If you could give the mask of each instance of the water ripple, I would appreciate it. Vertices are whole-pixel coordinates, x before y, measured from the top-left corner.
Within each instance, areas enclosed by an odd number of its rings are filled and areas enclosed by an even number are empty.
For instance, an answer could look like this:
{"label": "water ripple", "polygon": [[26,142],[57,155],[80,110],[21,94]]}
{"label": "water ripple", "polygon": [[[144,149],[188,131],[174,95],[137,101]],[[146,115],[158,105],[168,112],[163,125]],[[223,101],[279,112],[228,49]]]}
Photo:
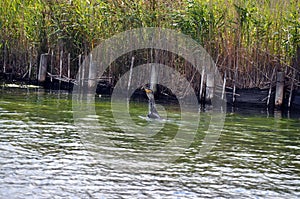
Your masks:
{"label": "water ripple", "polygon": [[[190,148],[175,162],[171,164],[166,168],[158,170],[140,170],[133,172],[126,172],[108,167],[97,155],[97,151],[90,150],[82,144],[80,132],[68,119],[60,119],[71,112],[67,109],[58,110],[49,108],[49,113],[40,115],[34,114],[28,109],[6,110],[11,103],[4,103],[6,108],[0,108],[0,198],[112,198],[291,198],[300,198],[300,185],[299,120],[281,120],[277,121],[273,118],[264,118],[233,116],[228,117],[221,137],[209,155],[205,157],[196,157],[197,153],[200,149],[205,131],[200,130]],[[99,119],[107,125],[100,128],[106,138],[114,140],[116,144],[109,147],[103,145],[103,150],[111,150],[118,154],[129,155],[149,146],[154,147],[169,140],[173,132],[166,133],[162,135],[158,134],[153,137],[139,137],[138,141],[142,147],[136,147],[138,134],[130,133],[126,134],[120,131],[115,126],[108,110],[105,117],[90,117],[90,119]],[[46,114],[57,114],[58,119],[48,118]]]}

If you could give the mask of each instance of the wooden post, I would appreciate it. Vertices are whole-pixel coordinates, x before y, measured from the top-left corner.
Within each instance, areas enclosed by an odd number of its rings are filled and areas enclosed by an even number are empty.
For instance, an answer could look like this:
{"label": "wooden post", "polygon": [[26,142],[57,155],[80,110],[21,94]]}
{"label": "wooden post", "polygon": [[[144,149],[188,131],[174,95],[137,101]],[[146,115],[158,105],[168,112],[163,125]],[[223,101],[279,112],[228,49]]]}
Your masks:
{"label": "wooden post", "polygon": [[69,80],[71,75],[70,72],[70,64],[71,58],[70,57],[70,53],[68,53],[68,72],[67,76]]}
{"label": "wooden post", "polygon": [[209,73],[207,74],[206,89],[206,101],[207,103],[211,103],[211,101],[214,95],[215,83],[214,73]]}
{"label": "wooden post", "polygon": [[154,93],[156,92],[157,80],[158,71],[157,71],[158,69],[155,63],[151,63],[151,70],[150,77],[151,75],[150,80],[150,88]]}
{"label": "wooden post", "polygon": [[127,89],[127,98],[131,97],[129,95],[129,91],[131,83],[132,78],[132,74],[134,62],[134,58],[135,59],[133,55],[131,62],[130,71],[128,82]]}
{"label": "wooden post", "polygon": [[70,53],[68,53],[68,61],[67,59],[68,63],[67,65],[68,67],[67,75],[68,79],[68,89],[70,92],[71,88],[70,79],[71,73],[70,68],[72,67],[70,66],[71,58]]}
{"label": "wooden post", "polygon": [[270,83],[269,91],[267,101],[267,106],[269,106],[270,102],[271,93],[272,91],[272,87],[273,83],[272,83],[274,75],[275,75],[275,69],[274,67],[271,78]]}
{"label": "wooden post", "polygon": [[88,88],[89,92],[95,92],[95,89],[94,89],[96,85],[96,67],[93,61],[93,56],[91,52],[89,62],[89,69],[88,73],[89,71],[88,78]]}
{"label": "wooden post", "polygon": [[150,88],[154,93],[156,92],[157,78],[157,67],[155,63],[157,63],[156,60],[158,57],[155,49],[151,48],[153,49],[150,49],[150,61],[151,65],[150,78]]}
{"label": "wooden post", "polygon": [[76,78],[77,80],[77,84],[79,89],[79,93],[80,93],[79,97],[81,100],[81,95],[82,89],[81,84],[82,86],[82,72],[81,57],[83,55],[79,54],[78,59],[78,70],[77,74],[78,74]]}
{"label": "wooden post", "polygon": [[78,81],[77,84],[80,85],[81,85],[81,53],[78,57],[78,74],[77,72],[78,76],[76,77]]}
{"label": "wooden post", "polygon": [[59,77],[62,77],[62,71],[63,67],[62,69],[63,65],[63,51],[60,52],[60,56],[59,69]]}
{"label": "wooden post", "polygon": [[38,81],[40,82],[44,82],[46,80],[47,68],[47,54],[41,54],[40,59],[39,68],[38,77]]}
{"label": "wooden post", "polygon": [[234,78],[233,91],[232,98],[232,102],[235,103],[235,101],[236,97],[235,99],[236,93],[236,86],[237,76],[238,68],[236,67],[234,74]]}
{"label": "wooden post", "polygon": [[292,79],[290,91],[288,103],[288,108],[292,107],[291,106],[291,103],[293,91],[294,81],[296,75],[296,71],[293,71],[293,78]]}
{"label": "wooden post", "polygon": [[277,74],[276,85],[275,102],[275,106],[278,107],[282,105],[283,101],[284,84],[284,80],[285,76],[284,77],[284,72],[278,72]]}
{"label": "wooden post", "polygon": [[225,95],[226,81],[226,70],[224,74],[223,86],[222,91],[222,95],[221,99],[224,100]]}
{"label": "wooden post", "polygon": [[59,82],[59,91],[61,87],[61,79],[62,75],[63,63],[63,50],[61,50],[60,55],[59,70],[59,79],[60,77]]}
{"label": "wooden post", "polygon": [[83,88],[84,87],[85,77],[85,70],[86,62],[83,66],[81,63],[81,70],[82,68],[81,75],[81,87]]}
{"label": "wooden post", "polygon": [[53,72],[53,68],[54,60],[53,62],[54,57],[54,53],[52,49],[51,53],[50,64],[50,71],[51,75],[50,79],[51,83],[51,90],[53,86],[53,76],[52,78]]}
{"label": "wooden post", "polygon": [[5,75],[6,71],[6,65],[7,59],[6,61],[7,55],[7,51],[6,42],[4,42],[4,52],[3,65],[3,72]]}
{"label": "wooden post", "polygon": [[31,52],[30,54],[30,60],[28,74],[28,81],[30,81],[32,68],[32,61]]}
{"label": "wooden post", "polygon": [[205,69],[203,67],[201,75],[200,90],[199,97],[200,103],[202,101],[203,93],[204,78]]}

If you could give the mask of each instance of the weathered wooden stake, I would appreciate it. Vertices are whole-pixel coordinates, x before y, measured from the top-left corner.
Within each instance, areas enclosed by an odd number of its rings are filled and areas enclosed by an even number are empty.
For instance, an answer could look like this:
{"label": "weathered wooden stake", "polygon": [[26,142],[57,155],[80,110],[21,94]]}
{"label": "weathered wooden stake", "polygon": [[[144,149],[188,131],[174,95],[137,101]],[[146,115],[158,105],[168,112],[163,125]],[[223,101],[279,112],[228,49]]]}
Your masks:
{"label": "weathered wooden stake", "polygon": [[79,55],[78,58],[78,76],[76,77],[78,81],[77,84],[80,85],[81,85],[81,55]]}
{"label": "weathered wooden stake", "polygon": [[30,54],[30,60],[28,74],[28,79],[30,82],[32,68],[32,61],[31,52]]}
{"label": "weathered wooden stake", "polygon": [[89,67],[88,82],[88,86],[89,92],[95,92],[94,87],[95,89],[96,83],[96,67],[93,61],[93,56],[91,52],[89,62]]}
{"label": "weathered wooden stake", "polygon": [[278,72],[277,74],[276,85],[275,102],[275,106],[278,107],[282,105],[283,101],[284,84],[284,80],[285,76],[284,77],[284,72]]}
{"label": "weathered wooden stake", "polygon": [[77,79],[77,83],[79,90],[80,95],[78,96],[80,100],[82,98],[82,94],[81,96],[82,90],[82,75],[83,77],[82,71],[81,56],[83,55],[79,54],[78,59],[78,74],[77,72],[78,76],[76,77]]}
{"label": "weathered wooden stake", "polygon": [[51,76],[50,77],[51,85],[51,89],[53,85],[52,86],[53,79],[52,74],[53,76],[53,66],[54,60],[53,62],[54,57],[54,53],[52,49],[51,53],[50,62],[50,70]]}
{"label": "weathered wooden stake", "polygon": [[62,77],[63,61],[63,51],[60,52],[60,56],[59,69],[59,77]]}
{"label": "weathered wooden stake", "polygon": [[214,75],[213,73],[209,73],[207,74],[206,89],[206,101],[207,103],[211,103],[211,101],[214,95],[215,83]]}
{"label": "weathered wooden stake", "polygon": [[61,79],[62,75],[63,63],[63,50],[61,50],[60,55],[59,70],[59,78],[60,76],[59,83],[59,91],[61,87]]}
{"label": "weathered wooden stake", "polygon": [[4,42],[4,52],[3,65],[3,73],[6,73],[6,65],[7,59],[6,61],[7,57],[7,51],[6,42]]}
{"label": "weathered wooden stake", "polygon": [[204,80],[204,76],[205,70],[203,67],[201,74],[200,90],[199,97],[200,103],[201,101],[203,96],[203,92]]}
{"label": "weathered wooden stake", "polygon": [[68,72],[67,76],[69,80],[71,75],[70,72],[70,64],[71,60],[70,53],[68,53]]}
{"label": "weathered wooden stake", "polygon": [[224,100],[225,95],[226,81],[226,72],[225,70],[223,84],[222,91],[222,95],[221,99]]}
{"label": "weathered wooden stake", "polygon": [[133,56],[131,62],[130,71],[129,78],[127,88],[127,98],[129,98],[128,94],[131,83],[132,77],[132,73],[133,69],[134,61],[135,58]]}
{"label": "weathered wooden stake", "polygon": [[67,59],[68,63],[67,65],[68,67],[67,75],[68,79],[68,88],[70,92],[71,86],[70,82],[71,70],[70,72],[71,65],[70,67],[71,57],[69,52],[68,55],[68,61]]}
{"label": "weathered wooden stake", "polygon": [[150,77],[151,75],[150,80],[150,89],[154,92],[156,92],[157,81],[158,71],[157,71],[158,69],[156,65],[157,64],[151,64],[151,72]]}
{"label": "weathered wooden stake", "polygon": [[271,78],[270,83],[269,91],[267,101],[267,105],[268,107],[270,103],[270,99],[272,90],[273,80],[275,73],[275,69],[274,67]]}
{"label": "weathered wooden stake", "polygon": [[296,71],[294,71],[293,74],[293,76],[291,84],[290,93],[288,103],[288,108],[292,107],[291,106],[291,103],[293,91],[294,81],[296,75]]}
{"label": "weathered wooden stake", "polygon": [[82,65],[81,63],[81,70],[82,68],[81,75],[81,83],[82,89],[84,87],[85,77],[85,65],[87,64]]}
{"label": "weathered wooden stake", "polygon": [[41,54],[40,59],[39,68],[38,77],[38,81],[40,82],[44,82],[46,80],[47,68],[47,54]]}
{"label": "weathered wooden stake", "polygon": [[157,63],[156,60],[158,57],[155,49],[152,48],[150,51],[150,61],[151,65],[150,78],[150,89],[153,90],[154,94],[156,92],[157,78],[158,73],[157,69],[158,71],[156,64],[153,63]]}
{"label": "weathered wooden stake", "polygon": [[232,102],[235,103],[236,95],[236,86],[237,78],[238,66],[237,66],[234,73],[234,78],[233,91],[232,98]]}

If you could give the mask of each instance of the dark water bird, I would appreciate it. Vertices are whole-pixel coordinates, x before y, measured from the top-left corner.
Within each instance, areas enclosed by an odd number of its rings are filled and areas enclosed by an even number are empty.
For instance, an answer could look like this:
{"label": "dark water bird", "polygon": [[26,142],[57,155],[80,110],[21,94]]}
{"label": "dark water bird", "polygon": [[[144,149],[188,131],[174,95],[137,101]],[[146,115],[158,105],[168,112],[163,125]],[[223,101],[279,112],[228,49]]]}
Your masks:
{"label": "dark water bird", "polygon": [[152,90],[148,88],[144,88],[144,89],[149,100],[149,112],[147,116],[150,118],[155,119],[161,119],[161,118],[158,113],[156,109],[154,98],[153,90]]}

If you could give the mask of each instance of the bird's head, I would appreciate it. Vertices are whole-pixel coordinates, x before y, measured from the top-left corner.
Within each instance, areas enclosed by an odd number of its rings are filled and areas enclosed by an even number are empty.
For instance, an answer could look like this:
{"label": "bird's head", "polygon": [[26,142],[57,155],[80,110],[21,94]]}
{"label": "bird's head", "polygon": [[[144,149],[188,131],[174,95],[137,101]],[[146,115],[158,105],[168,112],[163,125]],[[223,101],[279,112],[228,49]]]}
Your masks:
{"label": "bird's head", "polygon": [[150,89],[146,88],[145,89],[146,94],[149,94],[154,92]]}
{"label": "bird's head", "polygon": [[145,90],[146,94],[150,94],[153,93],[153,90],[148,87],[144,86],[143,85],[142,89]]}

